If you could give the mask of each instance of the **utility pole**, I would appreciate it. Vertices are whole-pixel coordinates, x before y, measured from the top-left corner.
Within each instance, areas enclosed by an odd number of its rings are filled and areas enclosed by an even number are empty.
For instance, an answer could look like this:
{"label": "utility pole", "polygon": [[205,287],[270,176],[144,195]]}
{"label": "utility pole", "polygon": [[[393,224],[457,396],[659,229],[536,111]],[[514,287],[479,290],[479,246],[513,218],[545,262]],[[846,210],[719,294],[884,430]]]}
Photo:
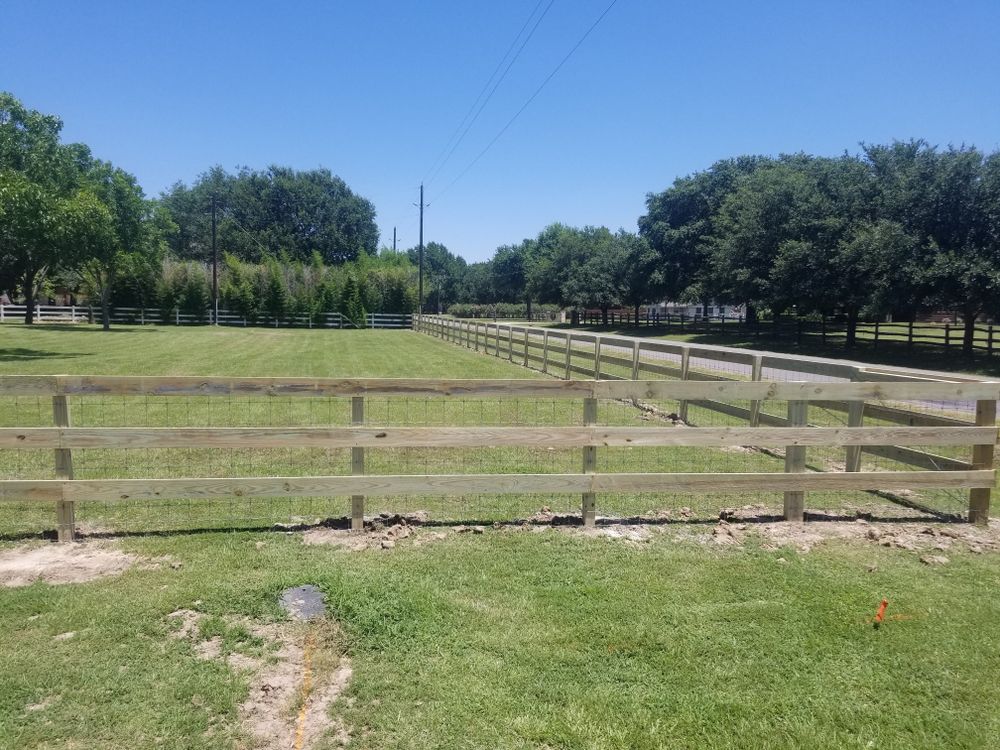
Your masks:
{"label": "utility pole", "polygon": [[423,291],[423,265],[424,259],[423,226],[424,194],[423,183],[420,186],[420,196],[419,209],[420,213],[419,228],[419,264],[418,287],[418,300],[419,298],[418,312],[422,315],[424,298]]}
{"label": "utility pole", "polygon": [[218,294],[218,272],[217,235],[216,215],[217,203],[216,195],[213,191],[212,200],[212,246],[213,266],[212,277],[213,299],[213,321],[214,325],[218,326],[219,299]]}
{"label": "utility pole", "polygon": [[394,225],[393,232],[393,250],[394,254],[395,254],[397,247],[396,227]]}

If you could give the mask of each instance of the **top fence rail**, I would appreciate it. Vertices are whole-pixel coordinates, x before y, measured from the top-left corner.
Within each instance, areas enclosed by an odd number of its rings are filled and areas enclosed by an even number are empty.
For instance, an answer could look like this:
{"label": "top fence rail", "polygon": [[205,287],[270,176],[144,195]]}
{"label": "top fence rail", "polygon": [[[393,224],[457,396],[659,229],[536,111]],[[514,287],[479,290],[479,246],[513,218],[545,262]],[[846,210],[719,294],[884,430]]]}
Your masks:
{"label": "top fence rail", "polygon": [[972,401],[1000,399],[1000,381],[950,382],[922,381],[917,382],[883,381],[840,382],[795,381],[638,380],[466,379],[293,378],[251,378],[180,376],[86,376],[53,375],[49,376],[0,376],[0,395],[13,396],[132,395],[181,396],[222,396],[237,395],[299,397],[407,396],[424,397],[520,397],[630,399],[726,399],[823,401],[832,399],[878,401]]}

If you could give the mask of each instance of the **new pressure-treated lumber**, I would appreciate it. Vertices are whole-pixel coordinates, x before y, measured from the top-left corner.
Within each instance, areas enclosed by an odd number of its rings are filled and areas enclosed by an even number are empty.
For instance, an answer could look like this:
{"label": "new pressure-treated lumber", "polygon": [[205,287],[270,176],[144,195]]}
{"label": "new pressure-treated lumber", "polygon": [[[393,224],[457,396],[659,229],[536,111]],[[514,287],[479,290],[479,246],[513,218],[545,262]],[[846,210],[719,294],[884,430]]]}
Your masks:
{"label": "new pressure-treated lumber", "polygon": [[962,401],[997,400],[1000,396],[1000,383],[992,381],[954,383],[950,382],[772,382],[689,380],[684,381],[646,380],[461,379],[295,378],[276,378],[108,376],[0,376],[0,396],[80,395],[157,396],[222,396],[231,395],[297,397],[410,396],[587,398],[639,398],[653,400],[694,400],[911,401]]}
{"label": "new pressure-treated lumber", "polygon": [[[804,493],[800,488],[784,492],[784,518],[788,521],[802,521],[804,517]],[[805,446],[789,444],[785,450],[785,471],[789,473],[800,473],[805,471],[806,450]],[[794,427],[808,425],[808,402],[802,401],[789,401],[787,406],[789,424]]]}
{"label": "new pressure-treated lumber", "polygon": [[[351,497],[351,529],[357,531],[363,530],[364,524],[364,495],[356,494]],[[351,421],[354,426],[363,425],[365,418],[365,399],[359,395],[352,398]],[[351,466],[353,475],[363,475],[365,466],[365,447],[355,446],[352,450],[352,461]]]}
{"label": "new pressure-treated lumber", "polygon": [[764,492],[858,490],[991,488],[995,481],[995,470],[971,470],[950,472],[925,472],[705,473],[520,474],[484,474],[212,478],[87,480],[0,480],[0,498],[10,501],[53,501],[61,499],[83,501],[148,500],[162,498],[342,496],[439,495],[628,492],[692,492],[757,491]]}
{"label": "new pressure-treated lumber", "polygon": [[[73,501],[60,498],[56,503],[57,527],[57,537],[60,542],[72,542],[75,538],[75,509]],[[54,452],[55,466],[55,476],[59,479],[73,479],[73,465],[71,449],[63,447],[57,447]],[[52,400],[53,404],[53,423],[59,427],[67,427],[71,424],[69,402],[67,396],[54,396]]]}
{"label": "new pressure-treated lumber", "polygon": [[[582,517],[584,526],[594,526],[596,519],[596,494],[592,491],[582,493]],[[596,473],[596,447],[591,444],[583,448],[582,459],[582,472],[586,475]],[[588,398],[583,400],[583,421],[585,426],[591,426],[596,424],[598,413],[598,403],[596,399]]]}
{"label": "new pressure-treated lumber", "polygon": [[253,449],[298,447],[363,449],[368,448],[525,446],[564,448],[591,446],[622,447],[674,446],[821,446],[970,445],[986,444],[997,440],[997,427],[987,425],[943,428],[911,427],[694,427],[595,426],[591,422],[581,426],[448,427],[444,426],[382,427],[364,424],[363,397],[352,398],[352,427],[168,427],[158,428],[86,427],[0,428],[0,449],[147,448],[237,448]]}
{"label": "new pressure-treated lumber", "polygon": [[[864,401],[853,401],[848,403],[848,426],[851,428],[861,428],[863,424],[865,403]],[[861,452],[859,447],[853,445],[847,447],[845,454],[845,467],[847,472],[855,472],[860,471],[860,460]]]}
{"label": "new pressure-treated lumber", "polygon": [[[990,512],[991,487],[984,488],[974,488],[970,490],[969,505],[968,513],[970,522],[982,525],[988,524]],[[973,468],[977,470],[992,469],[994,460],[994,450],[995,440],[973,447]],[[997,416],[997,402],[993,400],[985,401],[977,401],[976,416],[976,424],[981,425],[995,425]]]}

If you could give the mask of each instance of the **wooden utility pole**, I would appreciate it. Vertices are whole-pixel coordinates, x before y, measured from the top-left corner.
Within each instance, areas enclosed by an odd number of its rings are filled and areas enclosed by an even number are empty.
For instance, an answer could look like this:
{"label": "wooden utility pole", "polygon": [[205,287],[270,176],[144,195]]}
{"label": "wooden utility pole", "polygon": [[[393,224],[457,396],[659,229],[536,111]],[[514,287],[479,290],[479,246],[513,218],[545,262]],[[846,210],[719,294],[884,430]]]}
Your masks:
{"label": "wooden utility pole", "polygon": [[423,291],[423,263],[424,259],[423,226],[424,194],[423,185],[421,183],[420,188],[419,215],[419,260],[418,283],[418,311],[422,315],[424,298]]}
{"label": "wooden utility pole", "polygon": [[213,324],[218,325],[219,302],[218,287],[218,264],[217,241],[217,225],[216,220],[217,200],[214,192],[212,198],[212,256],[213,260],[212,279],[213,309]]}
{"label": "wooden utility pole", "polygon": [[397,249],[397,231],[395,225],[393,228],[393,252],[395,253]]}

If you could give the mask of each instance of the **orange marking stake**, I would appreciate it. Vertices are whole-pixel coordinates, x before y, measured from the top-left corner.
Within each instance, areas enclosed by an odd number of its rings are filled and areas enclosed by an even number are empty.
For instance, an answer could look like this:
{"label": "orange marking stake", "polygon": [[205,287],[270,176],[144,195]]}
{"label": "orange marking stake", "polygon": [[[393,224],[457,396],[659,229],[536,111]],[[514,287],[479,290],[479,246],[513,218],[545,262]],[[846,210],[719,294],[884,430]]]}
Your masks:
{"label": "orange marking stake", "polygon": [[311,654],[313,647],[313,636],[311,632],[307,636],[304,647],[303,660],[302,701],[297,720],[294,746],[296,750],[302,750],[304,741],[305,728],[308,705],[312,684]]}
{"label": "orange marking stake", "polygon": [[888,604],[887,599],[882,599],[877,611],[874,621],[874,627],[877,629],[883,621]]}

